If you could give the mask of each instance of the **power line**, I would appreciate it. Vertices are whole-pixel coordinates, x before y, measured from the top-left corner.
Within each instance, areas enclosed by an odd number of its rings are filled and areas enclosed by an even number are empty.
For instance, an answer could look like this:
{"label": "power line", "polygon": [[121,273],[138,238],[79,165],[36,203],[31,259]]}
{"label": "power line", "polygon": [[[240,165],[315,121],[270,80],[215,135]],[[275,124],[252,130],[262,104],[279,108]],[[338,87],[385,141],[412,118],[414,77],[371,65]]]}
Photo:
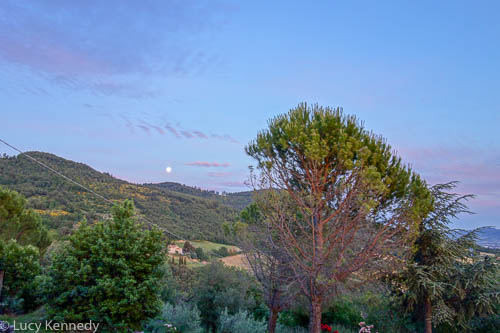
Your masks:
{"label": "power line", "polygon": [[[59,176],[72,183],[80,187],[102,199],[109,203],[114,204],[112,200],[109,199],[87,187],[68,177],[49,166],[24,152],[5,141],[0,138],[0,142],[1,142],[12,149],[16,151],[20,154],[24,155],[38,164],[54,173]],[[183,239],[183,238],[163,227],[158,226],[156,223],[149,221],[145,216],[135,215],[144,220],[151,225],[155,226],[163,231],[168,233],[173,236],[179,239]]]}

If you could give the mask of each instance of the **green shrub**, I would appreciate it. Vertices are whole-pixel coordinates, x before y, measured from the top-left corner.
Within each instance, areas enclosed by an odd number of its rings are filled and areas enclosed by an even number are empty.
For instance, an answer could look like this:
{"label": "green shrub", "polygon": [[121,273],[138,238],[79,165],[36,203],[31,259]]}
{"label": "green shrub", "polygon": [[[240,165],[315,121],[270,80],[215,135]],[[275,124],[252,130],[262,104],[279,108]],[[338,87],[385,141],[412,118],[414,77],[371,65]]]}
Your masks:
{"label": "green shrub", "polygon": [[254,309],[257,303],[256,296],[255,280],[246,272],[238,268],[225,266],[222,262],[216,261],[198,269],[197,280],[191,292],[197,306],[201,313],[202,323],[204,327],[215,332],[218,323],[220,315],[226,308],[231,315],[241,311]]}
{"label": "green shrub", "polygon": [[322,322],[327,323],[337,324],[341,324],[348,327],[354,328],[358,327],[359,322],[364,321],[358,308],[351,302],[343,299],[339,299],[332,304],[322,315]]}
{"label": "green shrub", "polygon": [[227,248],[228,247],[223,246],[218,249],[214,250],[212,250],[212,254],[213,253],[215,257],[226,257],[231,255],[231,254]]}
{"label": "green shrub", "polygon": [[297,308],[292,310],[285,310],[279,314],[278,322],[281,326],[290,328],[295,327],[307,327],[309,322],[309,315],[301,308]]}
{"label": "green shrub", "polygon": [[8,312],[17,313],[26,312],[32,310],[36,307],[37,303],[34,285],[35,278],[41,271],[39,260],[39,250],[35,247],[31,245],[22,246],[14,240],[10,240],[6,242],[0,241],[0,271],[4,274],[3,279],[3,287],[0,291],[1,292],[0,305],[0,313]]}
{"label": "green shrub", "polygon": [[169,332],[165,325],[170,324],[176,328],[177,332],[184,333],[202,333],[200,313],[196,306],[185,303],[180,303],[174,306],[168,303],[166,303],[163,308],[161,314],[153,320],[148,323],[145,328],[145,332],[158,333],[162,333]]}
{"label": "green shrub", "polygon": [[208,260],[208,258],[207,256],[204,252],[203,248],[199,247],[198,246],[195,250],[196,255],[198,260],[203,261]]}
{"label": "green shrub", "polygon": [[233,315],[229,314],[226,308],[219,318],[218,329],[218,333],[265,333],[267,329],[267,322],[254,319],[247,311],[238,312]]}

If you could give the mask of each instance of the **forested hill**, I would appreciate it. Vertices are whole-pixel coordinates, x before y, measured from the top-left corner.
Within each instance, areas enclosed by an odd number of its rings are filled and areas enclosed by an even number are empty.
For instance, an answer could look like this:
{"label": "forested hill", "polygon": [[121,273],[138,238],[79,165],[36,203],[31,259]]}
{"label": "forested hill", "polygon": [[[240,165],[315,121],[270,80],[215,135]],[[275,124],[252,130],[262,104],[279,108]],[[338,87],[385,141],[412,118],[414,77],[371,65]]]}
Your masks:
{"label": "forested hill", "polygon": [[[155,223],[187,239],[204,239],[216,241],[223,241],[222,222],[233,220],[245,204],[232,202],[225,204],[223,198],[214,193],[214,197],[205,197],[184,191],[177,190],[173,187],[134,184],[115,178],[108,174],[99,172],[84,164],[64,159],[53,154],[38,152],[27,152],[33,157],[100,194],[112,200],[123,200],[129,198],[133,200],[139,213]],[[40,213],[49,227],[57,230],[62,234],[69,233],[75,223],[85,218],[90,221],[109,217],[110,204],[78,186],[73,184],[49,171],[23,155],[16,156],[4,156],[0,158],[0,185],[17,191],[26,197],[29,205]],[[188,187],[178,184],[181,188]],[[250,199],[249,194],[244,195]]]}
{"label": "forested hill", "polygon": [[209,190],[205,190],[200,188],[194,187],[172,182],[162,182],[164,183],[148,184],[144,184],[145,186],[157,188],[164,190],[168,190],[192,195],[200,197],[205,198],[216,200],[221,203],[232,207],[238,210],[241,210],[250,204],[252,200],[252,191],[239,192],[235,193],[231,193],[223,192],[221,193]]}

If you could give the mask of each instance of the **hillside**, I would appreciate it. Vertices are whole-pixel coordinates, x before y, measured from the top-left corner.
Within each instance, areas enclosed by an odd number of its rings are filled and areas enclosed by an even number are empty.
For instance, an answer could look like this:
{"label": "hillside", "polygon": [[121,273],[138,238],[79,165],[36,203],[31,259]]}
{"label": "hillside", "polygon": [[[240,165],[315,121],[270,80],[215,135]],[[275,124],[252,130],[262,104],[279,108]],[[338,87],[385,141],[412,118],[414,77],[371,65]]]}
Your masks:
{"label": "hillside", "polygon": [[[99,172],[84,164],[68,160],[49,153],[29,152],[28,154],[111,200],[123,200],[129,198],[133,200],[139,213],[160,226],[164,227],[186,239],[203,239],[222,241],[224,237],[221,227],[222,222],[233,220],[240,211],[224,203],[214,193],[214,197],[205,197],[184,191],[176,191],[160,186],[134,184],[115,178],[108,174]],[[42,216],[47,225],[63,234],[69,233],[75,223],[85,218],[90,221],[106,218],[109,214],[110,204],[76,185],[72,184],[37,164],[23,155],[16,156],[4,156],[0,158],[0,185],[19,192],[27,198],[29,206],[37,210]],[[242,205],[233,204],[236,208]]]}
{"label": "hillside", "polygon": [[162,182],[164,183],[148,184],[143,184],[145,186],[182,193],[204,198],[216,200],[222,204],[230,206],[240,211],[251,203],[252,199],[252,191],[239,192],[233,193],[228,193],[224,192],[220,193],[214,191],[206,190],[177,183],[171,182]]}

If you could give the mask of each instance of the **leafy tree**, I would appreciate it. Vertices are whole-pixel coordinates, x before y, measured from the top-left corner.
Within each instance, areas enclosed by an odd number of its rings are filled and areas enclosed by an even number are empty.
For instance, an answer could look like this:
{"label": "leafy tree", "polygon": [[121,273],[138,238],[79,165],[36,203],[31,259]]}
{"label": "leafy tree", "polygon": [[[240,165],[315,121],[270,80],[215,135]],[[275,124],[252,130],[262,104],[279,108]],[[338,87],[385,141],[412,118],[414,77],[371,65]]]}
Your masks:
{"label": "leafy tree", "polygon": [[359,276],[369,269],[378,270],[384,266],[401,261],[400,249],[409,244],[418,224],[429,208],[430,197],[424,182],[395,156],[384,139],[365,130],[360,122],[353,116],[345,116],[341,110],[308,105],[304,103],[287,113],[270,119],[268,129],[258,133],[257,138],[246,147],[247,153],[257,161],[259,175],[252,178],[257,188],[266,189],[266,205],[259,205],[279,239],[279,244],[293,260],[292,270],[301,289],[310,302],[310,333],[320,333],[322,302],[334,292],[337,286],[355,273]]}
{"label": "leafy tree", "polygon": [[289,306],[295,295],[293,286],[293,277],[290,273],[290,266],[291,259],[283,249],[275,245],[276,238],[256,203],[252,203],[243,210],[240,215],[240,220],[228,228],[229,233],[234,235],[239,247],[242,249],[246,259],[257,281],[261,285],[265,302],[270,311],[267,330],[271,333],[275,332],[279,313]]}
{"label": "leafy tree", "polygon": [[212,253],[217,257],[226,257],[231,255],[227,247],[223,246],[217,249],[212,250]]}
{"label": "leafy tree", "polygon": [[184,244],[183,249],[183,253],[190,253],[195,252],[195,249],[193,245],[188,241],[187,240]]}
{"label": "leafy tree", "polygon": [[252,296],[253,282],[249,275],[242,270],[232,267],[227,267],[219,261],[214,262],[200,268],[198,272],[198,279],[192,291],[193,296],[201,315],[202,323],[205,328],[211,330],[216,331],[220,314],[227,308],[230,314],[234,314],[241,310],[245,310],[255,305],[255,301]]}
{"label": "leafy tree", "polygon": [[43,225],[39,216],[31,209],[26,209],[26,201],[24,197],[16,192],[4,188],[0,186],[0,239],[5,241],[13,239],[20,245],[32,245],[37,247],[41,250],[45,249],[50,243],[47,230]]}
{"label": "leafy tree", "polygon": [[146,324],[146,332],[158,333],[167,331],[164,325],[169,324],[175,327],[175,332],[198,333],[202,333],[200,314],[199,310],[194,305],[182,302],[175,305],[167,303],[164,305],[160,315]]}
{"label": "leafy tree", "polygon": [[113,206],[113,221],[100,222],[94,225],[83,224],[70,238],[68,246],[54,258],[49,273],[51,279],[48,288],[48,315],[55,320],[69,322],[82,322],[90,320],[100,322],[103,329],[123,331],[140,328],[142,321],[157,314],[161,306],[160,294],[161,290],[160,281],[163,277],[164,250],[161,232],[155,229],[146,231],[133,220],[134,210],[132,202],[127,200],[123,204]]}
{"label": "leafy tree", "polygon": [[500,296],[500,286],[497,278],[498,272],[498,267],[491,258],[478,258],[472,250],[476,247],[477,230],[469,232],[459,231],[450,229],[449,222],[460,214],[469,212],[465,204],[466,200],[470,199],[472,195],[461,195],[449,192],[455,188],[455,182],[432,186],[431,191],[433,199],[433,210],[420,224],[415,245],[415,251],[407,267],[390,280],[394,289],[407,309],[415,312],[424,319],[425,333],[431,333],[433,328],[441,324],[464,329],[472,317],[493,313],[495,304],[497,304]]}
{"label": "leafy tree", "polygon": [[208,260],[208,257],[204,252],[203,248],[199,247],[195,249],[196,255],[199,260],[202,261]]}
{"label": "leafy tree", "polygon": [[31,289],[30,285],[40,269],[39,260],[39,250],[44,250],[50,243],[47,230],[42,224],[40,217],[32,210],[25,207],[26,201],[23,196],[14,191],[0,187],[0,303],[4,293],[9,297],[22,297],[24,301],[24,308],[27,309],[33,306],[30,294]]}
{"label": "leafy tree", "polygon": [[41,271],[39,260],[39,250],[35,247],[31,245],[27,245],[23,246],[19,244],[14,240],[10,240],[6,242],[0,242],[0,313],[4,311],[9,311],[9,307],[5,305],[8,299],[15,299],[19,300],[24,311],[32,310],[36,304],[33,287],[35,278]]}

